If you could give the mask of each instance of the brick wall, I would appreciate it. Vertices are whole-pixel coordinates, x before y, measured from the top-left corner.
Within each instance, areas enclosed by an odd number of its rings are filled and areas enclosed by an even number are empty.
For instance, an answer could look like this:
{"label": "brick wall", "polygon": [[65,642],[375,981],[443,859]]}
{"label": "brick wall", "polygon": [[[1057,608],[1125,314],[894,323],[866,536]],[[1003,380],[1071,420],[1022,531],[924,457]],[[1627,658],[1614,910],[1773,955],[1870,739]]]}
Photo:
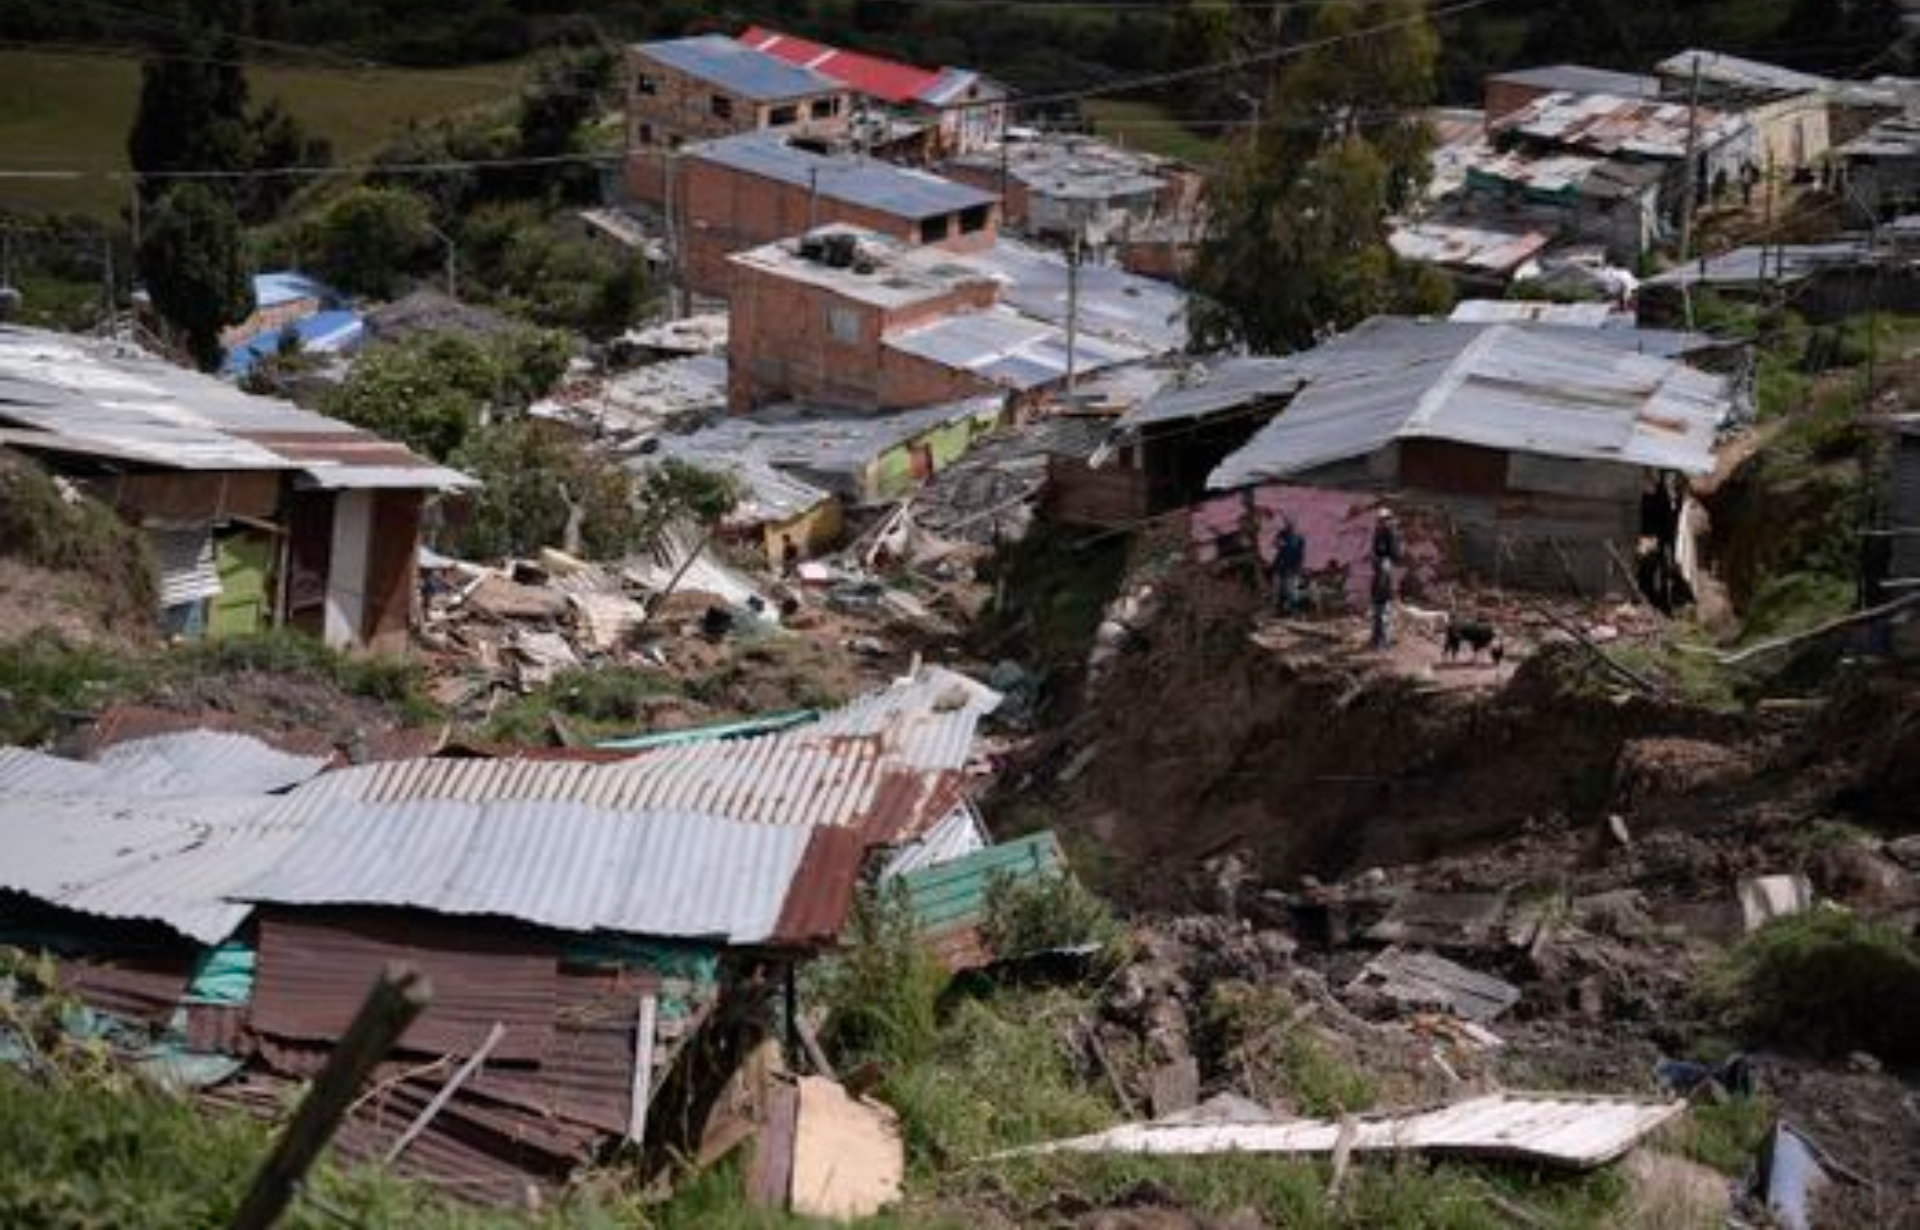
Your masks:
{"label": "brick wall", "polygon": [[911,408],[993,391],[979,378],[889,350],[883,343],[887,334],[961,311],[990,307],[997,294],[992,282],[973,282],[905,309],[884,309],[766,270],[735,266],[729,349],[729,410],[738,413],[788,400],[867,410]]}
{"label": "brick wall", "polygon": [[1485,82],[1484,103],[1487,123],[1491,125],[1495,121],[1521,108],[1550,91],[1537,86],[1490,78]]}
{"label": "brick wall", "polygon": [[[682,279],[693,292],[722,298],[731,295],[732,268],[726,260],[730,255],[834,223],[854,225],[915,245],[922,241],[920,220],[838,201],[823,195],[814,200],[807,187],[772,180],[694,157],[680,158],[676,172],[677,215],[682,237]],[[998,234],[998,214],[990,207],[985,226],[974,232],[962,232],[957,218],[949,220],[947,236],[936,245],[949,251],[968,252],[990,248]]]}

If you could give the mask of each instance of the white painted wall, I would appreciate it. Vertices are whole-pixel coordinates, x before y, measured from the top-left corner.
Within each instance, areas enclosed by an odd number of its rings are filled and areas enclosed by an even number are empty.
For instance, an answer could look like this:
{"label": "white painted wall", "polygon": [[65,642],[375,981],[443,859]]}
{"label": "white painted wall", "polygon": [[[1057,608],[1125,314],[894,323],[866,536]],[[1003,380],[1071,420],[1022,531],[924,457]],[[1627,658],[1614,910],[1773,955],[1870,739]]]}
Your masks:
{"label": "white painted wall", "polygon": [[373,492],[365,490],[340,491],[335,503],[330,561],[325,604],[324,642],[333,648],[346,648],[359,644],[364,619],[365,593],[372,522]]}

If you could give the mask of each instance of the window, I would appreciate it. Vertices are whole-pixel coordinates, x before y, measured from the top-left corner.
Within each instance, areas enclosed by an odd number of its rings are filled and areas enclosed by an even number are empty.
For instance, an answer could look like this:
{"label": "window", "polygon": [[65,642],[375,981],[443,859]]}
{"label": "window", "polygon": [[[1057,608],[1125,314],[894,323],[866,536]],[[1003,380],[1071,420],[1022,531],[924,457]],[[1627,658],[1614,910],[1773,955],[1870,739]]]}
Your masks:
{"label": "window", "polygon": [[836,342],[852,345],[861,341],[863,314],[856,309],[838,305],[829,305],[827,309],[827,324],[829,336]]}
{"label": "window", "polygon": [[991,206],[985,204],[967,208],[960,215],[960,229],[963,234],[978,233],[986,228],[991,217]]}
{"label": "window", "polygon": [[711,112],[714,117],[722,119],[732,119],[734,111],[733,101],[730,97],[719,94],[713,94],[710,101]]}
{"label": "window", "polygon": [[636,92],[641,95],[650,96],[656,95],[658,90],[657,81],[651,76],[644,73],[637,75],[635,83]]}
{"label": "window", "polygon": [[823,98],[814,100],[811,104],[810,111],[812,118],[817,119],[829,118],[838,112],[839,104],[838,98]]}
{"label": "window", "polygon": [[798,105],[793,104],[773,107],[770,111],[768,121],[770,126],[779,127],[792,125],[798,121],[799,117]]}
{"label": "window", "polygon": [[637,140],[640,145],[651,145],[655,143],[653,126],[648,123],[643,123],[638,126]]}
{"label": "window", "polygon": [[919,225],[919,238],[921,243],[926,244],[938,243],[948,237],[950,229],[950,218],[945,215],[922,219]]}

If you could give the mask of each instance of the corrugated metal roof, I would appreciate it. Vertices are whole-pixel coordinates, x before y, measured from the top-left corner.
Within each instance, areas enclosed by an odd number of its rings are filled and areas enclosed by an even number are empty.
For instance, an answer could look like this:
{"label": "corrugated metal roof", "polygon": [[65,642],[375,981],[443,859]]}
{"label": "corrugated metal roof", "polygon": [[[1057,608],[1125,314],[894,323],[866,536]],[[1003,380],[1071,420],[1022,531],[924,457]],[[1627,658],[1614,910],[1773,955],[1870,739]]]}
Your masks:
{"label": "corrugated metal roof", "polygon": [[1488,83],[1508,83],[1532,88],[1573,93],[1602,93],[1625,97],[1658,97],[1660,84],[1658,78],[1572,64],[1560,64],[1495,73],[1487,77]]}
{"label": "corrugated metal roof", "polygon": [[1864,240],[1850,239],[1812,244],[1787,244],[1764,247],[1742,247],[1695,260],[1646,280],[1646,286],[1757,285],[1767,281],[1785,283],[1800,281],[1825,269],[1866,268],[1874,262],[1873,252]]}
{"label": "corrugated metal roof", "polygon": [[773,406],[748,416],[729,416],[694,434],[662,441],[669,455],[757,458],[804,481],[859,500],[869,497],[865,485],[867,468],[888,452],[914,441],[943,426],[969,420],[995,420],[1003,410],[1002,398],[989,396],[906,411],[858,414],[794,405]]}
{"label": "corrugated metal roof", "polygon": [[[1068,345],[1065,331],[1002,306],[986,310],[950,315],[926,325],[890,334],[883,341],[887,348],[956,369],[968,371],[1002,387],[1021,392],[1062,381],[1068,370]],[[1149,351],[1085,333],[1074,339],[1073,356],[1075,370],[1086,373],[1151,357]]]}
{"label": "corrugated metal roof", "polygon": [[100,751],[94,760],[119,792],[133,794],[195,795],[200,794],[248,795],[274,793],[310,779],[326,769],[332,756],[301,756],[282,751],[246,734],[211,730],[191,730],[118,743]]}
{"label": "corrugated metal roof", "polygon": [[1577,330],[1443,324],[1388,319],[1320,347],[1319,362],[1363,360],[1358,371],[1320,375],[1242,449],[1226,459],[1209,478],[1209,487],[1223,489],[1292,475],[1366,455],[1399,438],[1428,438],[1539,455],[1705,473],[1713,469],[1713,441],[1732,404],[1725,378],[1619,348]]}
{"label": "corrugated metal roof", "polygon": [[169,470],[299,470],[320,485],[333,487],[380,486],[445,489],[473,486],[471,478],[418,457],[401,445],[276,399],[244,393],[217,379],[175,367],[134,348],[112,342],[8,325],[0,327],[0,424],[13,424],[5,439],[21,447],[131,461]]}
{"label": "corrugated metal roof", "polygon": [[1598,302],[1563,303],[1538,301],[1472,299],[1457,303],[1449,317],[1450,321],[1481,324],[1502,323],[1543,323],[1595,328],[1608,327],[1632,327],[1634,320],[1632,313],[1620,310],[1610,303]]}
{"label": "corrugated metal roof", "polygon": [[1700,107],[1690,126],[1689,107],[1683,103],[1597,93],[1577,94],[1559,91],[1542,96],[1491,123],[1495,133],[1520,136],[1558,146],[1606,155],[1620,154],[1666,160],[1683,159],[1690,138],[1700,150],[1710,150],[1753,131],[1745,117]]}
{"label": "corrugated metal roof", "polygon": [[817,192],[820,197],[915,220],[948,215],[967,209],[990,205],[998,199],[994,194],[925,172],[855,155],[825,155],[801,148],[772,133],[750,132],[689,146],[682,156]]}
{"label": "corrugated metal roof", "polygon": [[298,271],[283,270],[257,274],[252,281],[256,306],[262,308],[281,306],[304,299],[313,299],[324,305],[338,301],[340,297],[338,293],[321,281]]}
{"label": "corrugated metal roof", "polygon": [[1780,66],[1714,51],[1687,49],[1660,61],[1655,70],[1663,77],[1691,81],[1696,71],[1703,87],[1718,87],[1735,91],[1785,95],[1822,91],[1831,84],[1830,79],[1801,72]]}
{"label": "corrugated metal roof", "polygon": [[[1115,265],[1084,260],[1078,271],[1077,320],[1082,338],[1090,335],[1141,349],[1155,355],[1183,351],[1188,343],[1187,319],[1189,294],[1171,283],[1139,276]],[[1001,238],[989,249],[952,258],[957,265],[994,277],[1001,285],[1000,301],[1027,315],[1063,328],[1067,322],[1071,273],[1066,255],[1013,239]]]}
{"label": "corrugated metal roof", "polygon": [[1136,429],[1157,423],[1194,420],[1266,400],[1289,396],[1300,388],[1307,377],[1300,363],[1290,356],[1232,356],[1196,364],[1182,373],[1175,382],[1119,419],[1115,426],[1122,429]]}
{"label": "corrugated metal roof", "polygon": [[865,95],[898,105],[919,100],[939,82],[940,74],[934,71],[858,52],[850,51],[756,26],[738,36],[741,43],[795,65],[811,69]]}
{"label": "corrugated metal roof", "polygon": [[[1592,1169],[1621,1157],[1640,1140],[1686,1110],[1684,1101],[1650,1101],[1594,1095],[1498,1093],[1412,1114],[1365,1116],[1352,1121],[1351,1148],[1364,1152],[1420,1152],[1436,1155],[1525,1161],[1578,1170]],[[1106,1132],[1037,1146],[1020,1152],[1070,1152],[1173,1155],[1248,1154],[1325,1154],[1333,1152],[1345,1129],[1340,1121],[1307,1119],[1260,1122],[1206,1122],[1189,1115],[1148,1123],[1123,1125]]]}
{"label": "corrugated metal roof", "polygon": [[812,834],[804,828],[739,822],[711,814],[491,798],[484,801],[438,800],[384,804],[331,799],[272,870],[236,890],[243,899],[287,905],[370,904],[417,907],[445,914],[502,916],[561,929],[757,943],[770,940]]}
{"label": "corrugated metal roof", "polygon": [[223,899],[228,891],[280,857],[295,830],[270,816],[276,801],[268,797],[232,798],[201,796],[186,798],[133,797],[102,794],[40,795],[10,792],[0,796],[0,845],[8,853],[0,862],[0,885],[57,906],[103,917],[155,920],[208,945],[224,939],[247,917],[249,907]]}
{"label": "corrugated metal roof", "polygon": [[1551,241],[1550,236],[1538,231],[1528,231],[1516,234],[1483,228],[1434,222],[1421,222],[1397,226],[1389,233],[1389,247],[1403,260],[1457,267],[1502,277],[1509,277],[1544,250]]}
{"label": "corrugated metal roof", "polygon": [[641,44],[635,50],[643,56],[747,98],[759,101],[779,101],[841,91],[842,85],[822,74],[790,63],[717,33]]}

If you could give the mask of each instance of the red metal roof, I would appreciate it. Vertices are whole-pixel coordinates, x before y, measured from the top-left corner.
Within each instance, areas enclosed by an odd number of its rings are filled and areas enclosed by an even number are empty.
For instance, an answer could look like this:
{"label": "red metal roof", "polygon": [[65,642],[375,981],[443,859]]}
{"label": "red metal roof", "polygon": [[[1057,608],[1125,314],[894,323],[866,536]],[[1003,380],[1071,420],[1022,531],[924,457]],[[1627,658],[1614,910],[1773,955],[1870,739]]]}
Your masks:
{"label": "red metal roof", "polygon": [[903,104],[916,101],[941,78],[939,72],[856,52],[848,51],[756,26],[739,35],[740,42],[793,64],[814,69],[860,93],[892,103]]}

